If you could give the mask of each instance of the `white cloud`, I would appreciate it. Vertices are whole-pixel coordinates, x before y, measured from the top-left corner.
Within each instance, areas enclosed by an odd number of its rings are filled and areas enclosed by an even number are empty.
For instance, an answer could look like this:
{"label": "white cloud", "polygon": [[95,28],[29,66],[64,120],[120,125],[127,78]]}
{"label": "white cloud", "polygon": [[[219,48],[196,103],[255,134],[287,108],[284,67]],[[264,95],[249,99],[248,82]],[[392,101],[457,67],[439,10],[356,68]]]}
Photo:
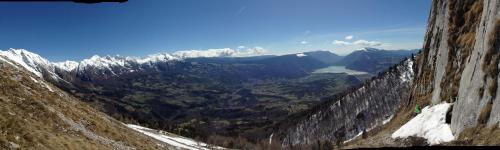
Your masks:
{"label": "white cloud", "polygon": [[332,44],[345,46],[346,45],[351,45],[351,43],[349,42],[338,40],[334,40],[332,43]]}
{"label": "white cloud", "polygon": [[382,44],[382,42],[374,41],[360,40],[356,40],[358,41],[353,42],[353,44],[361,46],[381,46]]}
{"label": "white cloud", "polygon": [[367,47],[369,47],[382,46],[387,44],[378,41],[374,41],[360,40],[355,41],[351,43],[351,42],[344,41],[338,40],[334,40],[332,43],[332,44],[344,46],[349,45],[362,46]]}
{"label": "white cloud", "polygon": [[309,43],[306,41],[302,41],[299,43],[304,45]]}
{"label": "white cloud", "polygon": [[229,48],[216,49],[200,50],[187,50],[174,52],[172,55],[175,57],[182,58],[188,58],[209,57],[243,57],[261,55],[267,51],[264,48],[260,47],[252,47],[254,48],[249,48],[245,50],[236,50]]}
{"label": "white cloud", "polygon": [[240,57],[251,56],[261,55],[267,52],[268,51],[261,47],[256,46],[258,47],[249,48],[245,51],[238,51],[237,55],[236,56],[236,57]]}
{"label": "white cloud", "polygon": [[394,46],[390,43],[383,43],[379,46],[388,47]]}
{"label": "white cloud", "polygon": [[238,46],[238,49],[245,49],[247,47],[245,46]]}
{"label": "white cloud", "polygon": [[351,40],[355,37],[352,35],[348,35],[350,36],[347,36],[343,39],[347,40]]}
{"label": "white cloud", "polygon": [[235,50],[228,48],[224,48],[222,49],[217,49],[199,50],[187,50],[174,52],[173,55],[177,57],[183,58],[187,58],[206,57],[228,57],[233,55],[237,52]]}

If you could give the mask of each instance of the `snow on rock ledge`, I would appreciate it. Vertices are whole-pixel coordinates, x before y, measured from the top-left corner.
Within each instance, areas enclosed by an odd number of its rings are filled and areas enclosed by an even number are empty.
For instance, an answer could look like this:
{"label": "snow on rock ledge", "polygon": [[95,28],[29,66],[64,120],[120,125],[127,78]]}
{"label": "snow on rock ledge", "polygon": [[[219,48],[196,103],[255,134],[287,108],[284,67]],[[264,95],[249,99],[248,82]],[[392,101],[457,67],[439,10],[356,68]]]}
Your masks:
{"label": "snow on rock ledge", "polygon": [[390,136],[395,139],[396,138],[406,138],[410,136],[415,136],[425,138],[429,144],[434,145],[454,140],[454,137],[450,128],[449,124],[445,124],[446,114],[449,108],[453,104],[447,103],[443,103],[430,107],[428,106],[422,109],[422,113],[419,114],[408,122]]}

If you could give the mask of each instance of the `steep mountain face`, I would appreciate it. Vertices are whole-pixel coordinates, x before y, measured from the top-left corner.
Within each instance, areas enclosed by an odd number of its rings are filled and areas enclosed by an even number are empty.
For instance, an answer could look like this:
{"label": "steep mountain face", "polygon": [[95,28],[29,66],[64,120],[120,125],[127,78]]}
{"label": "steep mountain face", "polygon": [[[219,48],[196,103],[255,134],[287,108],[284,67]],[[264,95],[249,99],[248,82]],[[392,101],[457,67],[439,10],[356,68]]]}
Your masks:
{"label": "steep mountain face", "polygon": [[[414,81],[391,84],[385,84],[379,81],[394,81],[398,76],[383,75],[378,79],[371,81],[361,88],[336,100],[331,100],[324,104],[297,116],[299,123],[288,128],[284,132],[280,132],[284,145],[305,144],[323,140],[342,142],[357,135],[362,131],[367,130],[380,124],[379,122],[386,116],[401,114],[394,119],[398,122],[393,122],[379,134],[374,133],[374,139],[364,140],[358,140],[357,145],[383,145],[396,128],[401,127],[400,123],[411,119],[412,106],[418,105],[443,106],[450,106],[450,109],[442,109],[440,114],[446,114],[439,122],[445,126],[449,125],[456,141],[446,144],[484,144],[489,145],[498,144],[498,129],[500,118],[499,82],[500,42],[500,1],[496,0],[433,0],[423,49],[417,56],[415,60],[415,76]],[[381,109],[372,112],[370,108]],[[397,85],[387,87],[383,85]],[[398,110],[398,106],[405,107]],[[370,95],[371,91],[377,94]],[[432,134],[422,133],[430,136]],[[427,115],[436,115],[431,113]],[[351,59],[347,57],[343,59]]]}
{"label": "steep mountain face", "polygon": [[412,90],[412,101],[419,103],[430,104],[434,105],[445,101],[454,103],[451,115],[451,128],[455,136],[457,136],[466,129],[481,126],[491,127],[497,126],[500,119],[500,91],[498,87],[499,83],[500,27],[500,1],[496,0],[435,0],[432,5],[432,9],[429,18],[429,23],[423,48],[421,54],[417,60],[417,65],[416,76]]}
{"label": "steep mountain face", "polygon": [[[81,102],[70,95],[40,78],[39,68],[48,66],[38,66],[33,63],[22,64],[15,60],[12,60],[4,56],[0,56],[0,149],[159,149],[172,148],[171,146],[148,137],[127,127],[121,123]],[[20,51],[14,51],[13,54],[18,54],[23,58],[27,58],[33,56],[26,52]],[[34,66],[31,70],[27,70],[22,66],[27,65]],[[33,59],[32,60],[38,61],[41,59]]]}
{"label": "steep mountain face", "polygon": [[410,57],[412,54],[416,54],[419,50],[384,50],[372,48],[363,48],[363,49],[355,51],[348,55],[344,57],[338,62],[336,64],[345,66],[349,69],[368,72],[374,74],[376,74],[385,70],[394,64],[396,64],[406,57]]}
{"label": "steep mountain face", "polygon": [[325,102],[309,110],[299,114],[293,115],[287,119],[287,122],[283,122],[276,127],[278,129],[274,132],[281,140],[283,145],[311,144],[320,141],[335,141],[339,143],[346,141],[387,122],[398,109],[401,103],[408,99],[410,93],[408,92],[411,86],[413,74],[413,57],[391,68],[386,72],[372,79],[361,86],[341,94],[336,95]]}
{"label": "steep mountain face", "polygon": [[[398,145],[402,144],[395,142],[392,138],[410,135],[426,138],[428,143],[438,143],[446,145],[499,145],[500,132],[499,128],[500,103],[498,98],[500,42],[500,1],[496,0],[434,0],[429,18],[428,27],[422,51],[416,58],[415,75],[408,103],[397,114],[398,116],[379,132],[371,135],[375,136],[353,142],[353,147],[360,146],[377,145],[388,146],[385,144]],[[426,106],[427,110],[443,108],[439,111],[424,112],[411,119],[411,110],[415,105]],[[442,119],[432,121],[431,117],[424,120],[425,115],[431,115]],[[440,143],[439,141],[451,141],[447,143]],[[441,128],[435,128],[430,126],[441,126]],[[401,122],[407,122],[402,127]]]}

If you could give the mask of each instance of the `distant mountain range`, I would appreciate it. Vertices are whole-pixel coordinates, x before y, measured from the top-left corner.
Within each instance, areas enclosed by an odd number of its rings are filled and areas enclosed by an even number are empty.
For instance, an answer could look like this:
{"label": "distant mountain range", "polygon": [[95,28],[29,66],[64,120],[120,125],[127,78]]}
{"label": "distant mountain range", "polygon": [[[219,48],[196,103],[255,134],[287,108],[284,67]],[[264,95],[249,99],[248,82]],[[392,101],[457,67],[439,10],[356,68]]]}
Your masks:
{"label": "distant mountain range", "polygon": [[366,48],[359,50],[355,51],[344,57],[339,61],[334,64],[345,66],[349,69],[368,72],[374,74],[381,72],[387,69],[388,67],[400,62],[403,58],[408,57],[419,52],[419,49],[409,50],[384,50],[372,48]]}
{"label": "distant mountain range", "polygon": [[42,72],[49,73],[51,77],[57,72],[77,72],[77,74],[95,74],[105,78],[124,73],[152,69],[161,69],[160,65],[165,63],[190,62],[212,64],[257,64],[271,66],[291,67],[291,68],[308,72],[312,70],[330,65],[341,65],[353,70],[364,71],[375,73],[390,65],[400,61],[402,58],[407,57],[418,52],[418,50],[384,50],[372,48],[366,48],[352,52],[346,56],[340,56],[328,51],[316,51],[293,54],[277,56],[273,55],[267,55],[248,57],[218,57],[217,55],[213,57],[198,57],[175,53],[171,55],[167,53],[154,54],[144,58],[113,56],[94,56],[81,62],[69,61],[53,63],[36,54],[20,49],[19,50],[13,49],[6,51],[1,51],[0,54],[21,64],[37,75],[41,76]]}
{"label": "distant mountain range", "polygon": [[[199,137],[206,138],[210,135],[217,134],[232,136],[237,134],[247,137],[255,136],[255,129],[262,128],[284,119],[287,115],[307,109],[320,102],[324,99],[362,82],[361,78],[365,78],[370,75],[356,76],[344,74],[312,74],[314,70],[334,65],[357,66],[356,70],[365,71],[363,65],[370,67],[371,63],[377,64],[378,69],[391,66],[394,61],[389,59],[399,59],[409,56],[413,51],[408,51],[406,56],[404,51],[391,51],[370,49],[357,51],[347,56],[339,56],[328,51],[316,51],[277,56],[271,55],[248,57],[192,57],[186,54],[155,54],[144,58],[112,56],[94,56],[79,62],[70,61],[53,63],[38,55],[25,50],[18,50],[12,49],[0,52],[0,59],[6,59],[19,64],[36,75],[69,92],[115,118],[124,121],[138,122],[153,128],[162,129],[191,137]],[[363,63],[366,57],[369,62]]]}

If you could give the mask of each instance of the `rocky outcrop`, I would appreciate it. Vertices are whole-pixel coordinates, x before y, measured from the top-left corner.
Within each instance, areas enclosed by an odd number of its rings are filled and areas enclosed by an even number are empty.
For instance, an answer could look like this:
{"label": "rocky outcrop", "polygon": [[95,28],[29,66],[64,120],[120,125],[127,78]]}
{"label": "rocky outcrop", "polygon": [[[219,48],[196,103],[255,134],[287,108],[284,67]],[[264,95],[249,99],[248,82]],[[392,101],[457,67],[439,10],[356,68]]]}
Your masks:
{"label": "rocky outcrop", "polygon": [[417,59],[416,75],[412,89],[412,101],[431,104],[437,104],[443,101],[452,102],[454,103],[451,122],[451,129],[456,137],[463,129],[475,127],[481,123],[490,127],[497,124],[500,120],[500,101],[498,85],[499,83],[499,45],[500,39],[499,35],[500,27],[500,0],[435,0],[432,5],[432,9],[430,13],[428,27],[422,52]]}
{"label": "rocky outcrop", "polygon": [[281,138],[283,146],[284,145],[311,144],[318,141],[334,141],[341,142],[346,141],[387,122],[398,109],[405,100],[408,100],[409,90],[411,86],[413,74],[413,59],[410,58],[391,68],[386,72],[359,87],[345,93],[340,94],[328,101],[306,112],[291,117],[287,120],[291,125],[282,124],[277,128],[281,128],[277,132]]}

